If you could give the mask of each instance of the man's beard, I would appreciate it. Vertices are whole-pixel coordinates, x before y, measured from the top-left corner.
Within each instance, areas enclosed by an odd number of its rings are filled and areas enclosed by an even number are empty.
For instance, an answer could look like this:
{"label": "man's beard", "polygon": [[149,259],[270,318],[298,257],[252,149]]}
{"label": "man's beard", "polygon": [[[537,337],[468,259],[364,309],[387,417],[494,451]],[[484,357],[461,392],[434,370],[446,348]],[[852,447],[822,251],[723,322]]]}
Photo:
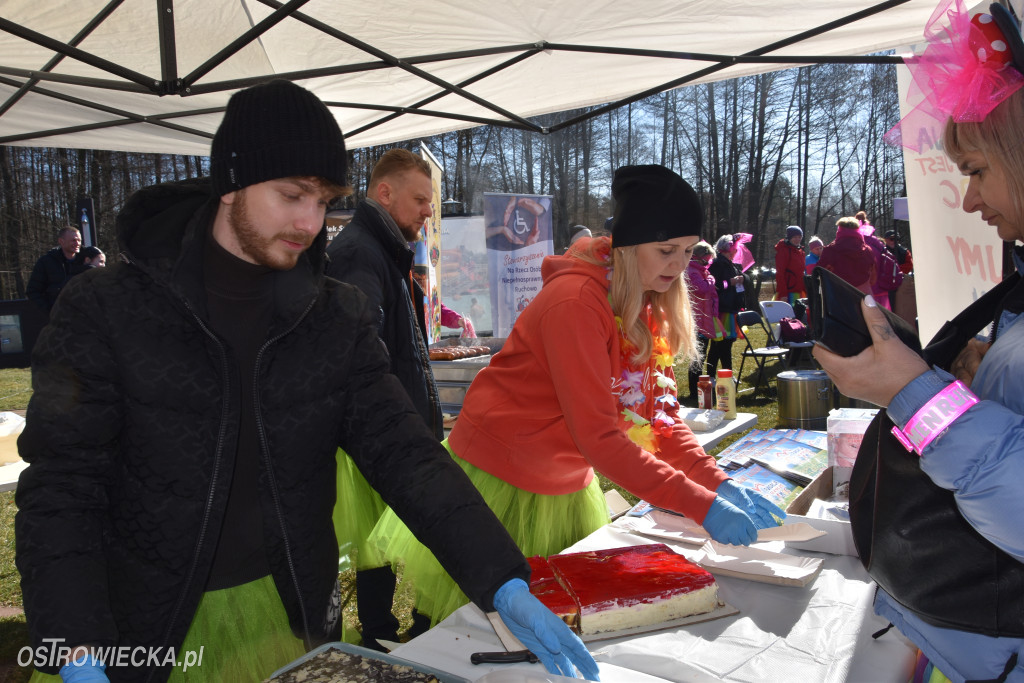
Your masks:
{"label": "man's beard", "polygon": [[244,190],[238,192],[229,212],[229,223],[242,252],[256,263],[277,270],[288,270],[294,267],[302,252],[283,251],[275,252],[272,247],[280,239],[303,244],[308,248],[312,239],[306,234],[299,232],[281,232],[269,238],[262,235],[251,222],[247,209]]}
{"label": "man's beard", "polygon": [[400,231],[407,242],[414,242],[421,241],[423,237],[422,233],[423,223],[420,224],[413,227],[398,226]]}

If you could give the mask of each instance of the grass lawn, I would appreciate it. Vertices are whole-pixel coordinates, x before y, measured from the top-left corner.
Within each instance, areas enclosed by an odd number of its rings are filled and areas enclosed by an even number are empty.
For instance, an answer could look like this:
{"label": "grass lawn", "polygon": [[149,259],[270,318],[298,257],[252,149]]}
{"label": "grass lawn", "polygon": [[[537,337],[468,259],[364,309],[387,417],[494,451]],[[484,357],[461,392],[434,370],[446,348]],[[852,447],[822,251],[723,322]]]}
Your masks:
{"label": "grass lawn", "polygon": [[[4,608],[18,608],[22,606],[19,578],[14,562],[14,517],[16,509],[13,492],[0,493],[0,616]],[[0,617],[0,683],[21,683],[29,679],[30,670],[18,667],[16,662],[18,650],[29,643],[23,614]],[[0,411],[21,410],[26,408],[31,392],[29,370],[3,368],[0,372]],[[754,413],[758,416],[757,429],[774,429],[778,423],[778,407],[775,398],[760,394],[756,399],[749,392],[738,394],[737,402],[740,412]],[[349,596],[344,611],[346,628],[354,632],[359,627],[355,613],[354,588],[354,571],[341,567],[342,596]],[[400,587],[395,603],[395,611],[401,622],[403,630],[411,626],[412,592]],[[756,369],[752,362],[747,362],[740,389],[751,387]],[[677,368],[681,400],[688,403],[685,368]],[[602,488],[617,488],[631,504],[638,499],[634,496],[601,478]],[[740,365],[740,352],[743,347],[742,341],[738,341],[734,346],[734,369],[738,372]],[[713,456],[740,437],[736,435],[727,438],[710,452]],[[754,346],[764,345],[765,339],[755,331],[751,331]]]}

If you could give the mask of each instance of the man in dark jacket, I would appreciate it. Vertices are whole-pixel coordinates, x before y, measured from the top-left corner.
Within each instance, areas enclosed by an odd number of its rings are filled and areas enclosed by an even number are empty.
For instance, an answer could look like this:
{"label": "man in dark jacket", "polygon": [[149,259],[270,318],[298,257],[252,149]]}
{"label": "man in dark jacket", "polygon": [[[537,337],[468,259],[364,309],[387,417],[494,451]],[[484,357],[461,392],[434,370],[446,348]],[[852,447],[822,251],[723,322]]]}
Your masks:
{"label": "man in dark jacket", "polygon": [[72,265],[82,242],[81,235],[78,229],[72,226],[68,226],[61,229],[58,235],[58,246],[49,250],[38,259],[30,275],[26,290],[26,296],[49,315],[55,301],[60,292],[72,274]]}
{"label": "man in dark jacket", "polygon": [[[432,214],[432,187],[430,166],[425,160],[406,149],[391,149],[382,156],[371,173],[366,199],[359,204],[351,220],[328,247],[327,275],[358,287],[367,296],[369,307],[379,312],[378,332],[388,351],[391,372],[398,377],[420,415],[439,441],[443,438],[443,418],[436,386],[429,363],[428,336],[424,305],[424,291],[412,276],[413,252],[409,244],[420,241],[422,225]],[[357,548],[356,599],[364,646],[387,651],[378,641],[398,641],[399,622],[391,611],[397,578],[389,566],[374,566],[363,544],[371,527],[350,528],[341,519],[338,525],[339,541]],[[349,472],[344,453],[339,453],[339,488],[362,501],[367,525],[380,517],[385,507],[379,495],[356,473]],[[414,623],[409,635],[415,635],[429,627],[430,618],[414,613]]]}
{"label": "man in dark jacket", "polygon": [[329,259],[327,275],[356,286],[365,294],[372,309],[380,309],[379,332],[391,358],[391,371],[399,378],[427,425],[440,440],[443,436],[442,413],[430,366],[427,345],[428,335],[423,302],[425,294],[412,277],[413,251],[409,245],[422,239],[421,227],[432,214],[432,189],[430,167],[426,161],[406,149],[392,149],[384,154],[371,173],[366,199],[359,204],[351,220],[327,248]]}
{"label": "man in dark jacket", "polygon": [[397,379],[388,372],[388,358],[377,337],[377,313],[357,289],[324,277],[324,212],[331,199],[346,192],[344,139],[330,111],[311,93],[287,81],[272,81],[234,94],[211,146],[211,179],[154,186],[133,194],[117,220],[123,262],[77,276],[69,284],[33,352],[34,392],[18,448],[28,463],[17,491],[16,544],[26,615],[37,669],[83,680],[137,681],[163,681],[196,650],[206,649],[195,681],[260,680],[318,643],[337,639],[340,626],[337,548],[330,519],[335,492],[334,452],[343,446],[381,496],[416,530],[477,605],[497,612],[553,670],[572,661],[593,675],[597,666],[570,632],[522,588],[529,565],[475,490],[423,423]]}

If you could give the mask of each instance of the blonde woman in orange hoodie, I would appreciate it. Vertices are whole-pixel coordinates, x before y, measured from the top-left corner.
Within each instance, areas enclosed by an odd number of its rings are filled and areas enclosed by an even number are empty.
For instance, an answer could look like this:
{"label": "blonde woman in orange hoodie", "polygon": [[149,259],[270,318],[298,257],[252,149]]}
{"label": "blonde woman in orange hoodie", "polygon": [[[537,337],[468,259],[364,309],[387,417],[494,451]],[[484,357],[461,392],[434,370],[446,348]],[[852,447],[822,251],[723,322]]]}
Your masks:
{"label": "blonde woman in orange hoodie", "polygon": [[[474,379],[446,446],[527,556],[556,554],[610,521],[595,471],[656,506],[679,512],[703,524],[715,540],[746,545],[755,540],[757,529],[776,524],[773,514],[783,518],[785,513],[766,499],[731,482],[679,418],[673,367],[677,360],[686,366],[696,353],[694,321],[683,272],[699,239],[704,216],[696,192],[675,173],[662,166],[628,166],[616,170],[611,191],[616,204],[611,237],[581,238],[564,255],[547,257],[542,264],[543,288],[517,320],[502,349]],[[468,600],[391,512],[385,513],[369,540],[392,562],[405,564],[405,576],[415,584],[417,610],[438,622]]]}

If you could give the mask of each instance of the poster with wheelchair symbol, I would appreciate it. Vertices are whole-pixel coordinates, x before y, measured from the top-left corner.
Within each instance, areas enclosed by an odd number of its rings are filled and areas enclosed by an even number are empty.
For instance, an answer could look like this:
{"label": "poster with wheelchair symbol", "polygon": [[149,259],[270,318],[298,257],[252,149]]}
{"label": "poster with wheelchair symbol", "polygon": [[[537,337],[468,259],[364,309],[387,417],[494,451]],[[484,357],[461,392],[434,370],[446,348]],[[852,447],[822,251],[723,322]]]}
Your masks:
{"label": "poster with wheelchair symbol", "polygon": [[541,263],[544,257],[553,254],[553,239],[551,213],[551,196],[495,193],[484,193],[484,214],[494,332],[495,336],[507,337],[516,319],[541,289]]}

